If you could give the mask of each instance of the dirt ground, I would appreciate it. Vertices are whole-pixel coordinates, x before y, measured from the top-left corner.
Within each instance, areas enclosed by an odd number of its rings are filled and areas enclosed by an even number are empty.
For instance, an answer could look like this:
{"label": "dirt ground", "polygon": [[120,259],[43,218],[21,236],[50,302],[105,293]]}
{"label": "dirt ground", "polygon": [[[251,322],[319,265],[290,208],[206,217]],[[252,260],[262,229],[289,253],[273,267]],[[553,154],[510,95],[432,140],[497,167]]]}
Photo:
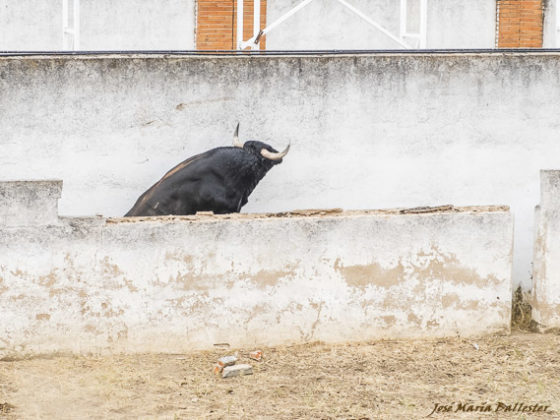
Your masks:
{"label": "dirt ground", "polygon": [[[438,403],[451,411],[432,413],[431,418],[560,418],[560,335],[515,332],[510,336],[493,336],[475,339],[401,340],[379,341],[345,345],[327,345],[322,343],[264,348],[264,360],[257,363],[246,358],[247,352],[255,349],[225,349],[181,355],[153,354],[98,356],[47,356],[0,361],[0,418],[15,419],[147,418],[178,419],[208,418],[213,419],[261,418],[284,419],[310,418],[325,419],[414,419],[428,417]],[[251,376],[223,379],[214,375],[211,370],[217,358],[239,351],[240,363],[251,363],[255,373]],[[466,411],[471,405],[489,407],[489,412]],[[538,409],[535,404],[541,405],[541,412],[523,412],[518,409]]]}

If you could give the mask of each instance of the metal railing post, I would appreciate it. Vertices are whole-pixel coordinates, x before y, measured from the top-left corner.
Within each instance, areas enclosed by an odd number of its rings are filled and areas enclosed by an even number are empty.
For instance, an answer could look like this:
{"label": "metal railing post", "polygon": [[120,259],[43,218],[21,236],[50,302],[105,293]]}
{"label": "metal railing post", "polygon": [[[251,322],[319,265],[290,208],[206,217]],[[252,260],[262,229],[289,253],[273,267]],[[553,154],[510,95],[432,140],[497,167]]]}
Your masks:
{"label": "metal railing post", "polygon": [[420,32],[419,47],[422,49],[426,49],[427,45],[427,10],[428,0],[420,0]]}
{"label": "metal railing post", "polygon": [[63,0],[62,3],[62,50],[66,50],[70,49],[69,45],[69,41],[68,37],[69,33],[69,25],[68,4],[68,0]]}
{"label": "metal railing post", "polygon": [[[79,50],[80,46],[80,0],[62,0],[62,50]],[[69,1],[72,1],[72,27],[70,24]],[[70,44],[70,39],[72,40],[72,44]]]}
{"label": "metal railing post", "polygon": [[[253,39],[257,37],[260,31],[260,11],[261,13],[260,7],[261,3],[260,0],[254,0],[253,12],[254,16],[253,27]],[[252,44],[251,49],[256,48],[258,48],[258,45]]]}
{"label": "metal railing post", "polygon": [[237,14],[237,30],[236,49],[240,50],[243,49],[243,33],[244,11],[244,0],[237,0],[237,6],[236,10]]}
{"label": "metal railing post", "polygon": [[80,0],[74,0],[73,15],[73,50],[80,50]]}
{"label": "metal railing post", "polygon": [[399,35],[401,39],[404,39],[404,37],[407,31],[407,0],[400,0],[400,31]]}
{"label": "metal railing post", "polygon": [[555,24],[555,30],[556,28],[555,35],[555,47],[560,47],[560,2],[559,0],[555,0],[555,4],[554,5],[556,9]]}

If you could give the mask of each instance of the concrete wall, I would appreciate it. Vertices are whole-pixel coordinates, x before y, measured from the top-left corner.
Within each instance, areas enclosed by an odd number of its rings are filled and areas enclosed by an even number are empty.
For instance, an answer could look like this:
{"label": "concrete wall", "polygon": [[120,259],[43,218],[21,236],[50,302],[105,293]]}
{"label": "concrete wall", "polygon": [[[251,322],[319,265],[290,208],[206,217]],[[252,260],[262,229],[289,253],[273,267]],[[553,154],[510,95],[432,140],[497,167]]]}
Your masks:
{"label": "concrete wall", "polygon": [[534,254],[533,275],[534,284],[532,297],[533,313],[533,318],[545,328],[560,328],[560,170],[543,170],[541,174],[541,199],[540,204],[536,209],[536,230]]}
{"label": "concrete wall", "polygon": [[[162,49],[195,50],[195,18],[196,0],[80,0],[80,50],[139,50]],[[43,51],[64,49],[62,41],[62,0],[0,0],[0,50]]]}
{"label": "concrete wall", "polygon": [[160,49],[195,50],[196,6],[196,0],[81,0],[81,41],[80,50],[141,50]]}
{"label": "concrete wall", "polygon": [[494,48],[496,33],[496,0],[429,0],[427,23],[428,27],[427,36],[427,48]]}
{"label": "concrete wall", "polygon": [[545,7],[544,11],[543,34],[543,48],[560,48],[560,35],[559,31],[560,25],[558,21],[558,9],[559,7],[558,0],[546,0],[544,3]]}
{"label": "concrete wall", "polygon": [[533,208],[539,197],[538,170],[559,165],[560,58],[559,54],[527,54],[401,55],[273,57],[213,57],[107,56],[100,57],[0,58],[1,179],[61,178],[66,184],[59,207],[63,215],[124,215],[140,194],[178,162],[198,152],[230,143],[236,122],[241,121],[241,139],[258,138],[279,148],[292,141],[291,153],[265,177],[250,197],[245,212],[280,211],[301,208],[342,207],[349,209],[405,207],[440,204],[504,203],[511,205],[517,221],[513,284],[529,289],[533,243]]}
{"label": "concrete wall", "polygon": [[0,50],[58,50],[62,49],[62,0],[0,0]]}
{"label": "concrete wall", "polygon": [[[316,0],[283,23],[267,35],[267,49],[274,50],[352,49],[401,49],[402,47],[335,0]],[[494,0],[430,0],[428,8],[427,48],[495,48],[496,5]],[[349,3],[398,37],[400,28],[400,2],[396,0],[356,0]],[[290,0],[281,2],[268,2],[267,20],[271,23],[298,4],[300,0]],[[411,13],[409,21],[416,15]]]}
{"label": "concrete wall", "polygon": [[[182,352],[198,348],[212,348],[214,343],[227,342],[234,346],[266,345],[317,340],[336,342],[398,337],[466,336],[509,331],[511,299],[512,217],[505,207],[477,207],[407,215],[397,211],[367,211],[345,212],[311,211],[277,215],[190,216],[140,219],[63,218],[37,223],[35,217],[56,206],[61,183],[0,184],[0,190],[21,198],[7,201],[13,208],[0,208],[0,220],[22,208],[36,212],[28,215],[29,227],[22,220],[0,228],[0,355],[59,351],[84,352],[118,351],[131,352]],[[48,196],[49,201],[32,198]]]}

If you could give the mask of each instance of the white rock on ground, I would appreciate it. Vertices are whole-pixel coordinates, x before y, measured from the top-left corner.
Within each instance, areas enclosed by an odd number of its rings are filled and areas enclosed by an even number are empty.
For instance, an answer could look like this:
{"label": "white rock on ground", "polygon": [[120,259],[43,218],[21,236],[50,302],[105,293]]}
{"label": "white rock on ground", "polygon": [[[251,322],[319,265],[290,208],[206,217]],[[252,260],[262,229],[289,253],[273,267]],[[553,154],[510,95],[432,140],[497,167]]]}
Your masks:
{"label": "white rock on ground", "polygon": [[233,377],[238,376],[251,375],[253,374],[252,367],[251,365],[245,364],[238,364],[240,365],[229,366],[224,368],[222,373],[222,377],[225,378]]}

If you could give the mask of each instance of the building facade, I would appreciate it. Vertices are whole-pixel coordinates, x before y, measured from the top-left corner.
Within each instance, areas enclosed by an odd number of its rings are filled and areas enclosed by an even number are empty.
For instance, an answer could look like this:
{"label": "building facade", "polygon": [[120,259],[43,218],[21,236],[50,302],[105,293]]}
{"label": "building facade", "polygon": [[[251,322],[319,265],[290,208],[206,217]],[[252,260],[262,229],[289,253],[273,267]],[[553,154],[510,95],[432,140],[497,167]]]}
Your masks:
{"label": "building facade", "polygon": [[[284,1],[246,0],[238,4],[237,0],[57,0],[46,2],[42,0],[0,0],[0,51],[115,50],[231,50],[245,48],[276,50],[391,49],[541,48],[560,47],[560,38],[557,0],[290,0]],[[237,29],[241,21],[243,28],[242,39]],[[237,19],[242,8],[243,19]],[[259,13],[254,14],[255,4]]]}

